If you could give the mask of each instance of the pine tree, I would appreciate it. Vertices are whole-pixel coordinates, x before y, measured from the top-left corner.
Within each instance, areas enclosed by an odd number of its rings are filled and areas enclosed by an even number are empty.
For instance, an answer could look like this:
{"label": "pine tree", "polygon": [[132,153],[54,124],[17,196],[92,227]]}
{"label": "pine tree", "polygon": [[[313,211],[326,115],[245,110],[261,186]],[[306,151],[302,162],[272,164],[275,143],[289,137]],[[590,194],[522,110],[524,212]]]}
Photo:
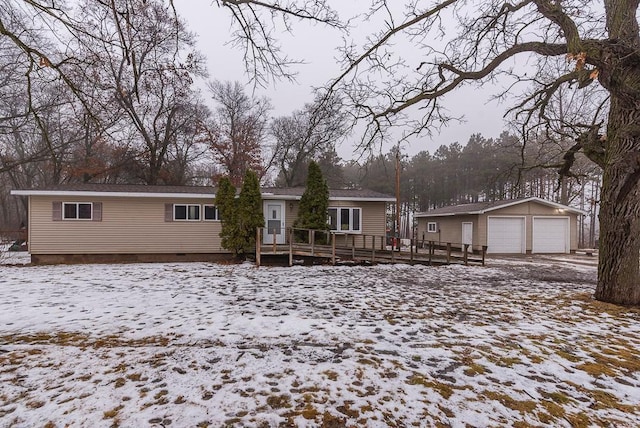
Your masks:
{"label": "pine tree", "polygon": [[234,251],[234,255],[238,255],[238,228],[237,209],[236,190],[228,177],[224,177],[219,180],[217,195],[216,193],[215,202],[220,216],[222,229],[220,233],[221,241],[221,246],[226,249]]}
{"label": "pine tree", "polygon": [[[313,160],[309,165],[306,187],[300,201],[298,216],[294,223],[294,227],[302,229],[310,229],[324,231],[328,230],[329,226],[327,221],[329,198],[329,191],[327,183],[323,176],[319,165]],[[325,234],[321,234],[315,242],[326,243]]]}
{"label": "pine tree", "polygon": [[260,227],[264,227],[264,218],[259,180],[254,170],[247,170],[245,174],[243,183],[238,200],[238,207],[237,211],[238,221],[238,244],[237,249],[245,254],[252,251],[255,247],[256,239],[256,230]]}

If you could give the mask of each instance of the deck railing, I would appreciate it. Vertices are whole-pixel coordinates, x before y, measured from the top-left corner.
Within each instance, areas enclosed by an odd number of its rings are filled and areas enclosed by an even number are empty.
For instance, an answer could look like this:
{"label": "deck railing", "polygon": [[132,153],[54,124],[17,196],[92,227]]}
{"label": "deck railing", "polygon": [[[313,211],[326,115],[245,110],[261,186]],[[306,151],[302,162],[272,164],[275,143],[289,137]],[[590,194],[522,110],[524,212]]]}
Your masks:
{"label": "deck railing", "polygon": [[265,243],[265,236],[270,236],[266,228],[258,228],[256,236],[257,241],[256,250],[256,262],[260,266],[262,255],[289,255],[289,265],[293,265],[293,255],[327,258],[334,264],[339,259],[368,260],[373,263],[381,261],[392,262],[439,264],[462,263],[466,265],[470,262],[485,264],[486,246],[481,247],[481,260],[472,250],[470,244],[448,243],[443,244],[432,241],[410,240],[408,247],[399,248],[387,245],[386,236],[380,235],[348,233],[297,228],[289,228],[285,230],[283,242],[277,243],[278,234],[272,233],[269,243]]}

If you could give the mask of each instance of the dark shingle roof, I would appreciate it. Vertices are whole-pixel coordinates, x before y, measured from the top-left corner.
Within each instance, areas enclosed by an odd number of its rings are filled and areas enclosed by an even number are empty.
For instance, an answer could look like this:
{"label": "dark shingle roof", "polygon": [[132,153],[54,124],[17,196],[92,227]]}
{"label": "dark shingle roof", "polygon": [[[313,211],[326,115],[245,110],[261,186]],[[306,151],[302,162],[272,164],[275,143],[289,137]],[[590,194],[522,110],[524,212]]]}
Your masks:
{"label": "dark shingle roof", "polygon": [[[217,188],[210,186],[175,186],[159,185],[129,184],[109,184],[87,183],[77,183],[75,184],[68,184],[54,185],[30,189],[21,189],[27,192],[90,192],[113,193],[124,193],[165,194],[174,194],[215,195]],[[330,198],[369,199],[394,200],[392,196],[386,195],[375,191],[356,189],[334,189],[330,191]],[[305,189],[304,187],[294,187],[290,188],[261,188],[262,195],[269,195],[287,197],[294,199],[301,197]]]}
{"label": "dark shingle roof", "polygon": [[511,204],[520,200],[518,199],[510,199],[506,200],[472,203],[441,207],[418,214],[421,215],[446,215],[465,214],[479,212],[489,209]]}
{"label": "dark shingle roof", "polygon": [[[349,198],[394,199],[392,196],[374,191],[362,189],[330,189],[330,197],[335,198]],[[276,195],[287,196],[302,196],[305,190],[305,187],[293,187],[289,188],[262,188],[262,192],[263,194],[267,193]]]}
{"label": "dark shingle roof", "polygon": [[482,202],[443,207],[420,213],[416,213],[416,217],[447,216],[455,215],[480,214],[507,206],[516,205],[520,203],[531,201],[559,208],[563,208],[571,212],[582,213],[580,210],[550,201],[535,197],[528,197],[526,198],[510,199],[487,202]]}
{"label": "dark shingle roof", "polygon": [[134,193],[174,193],[197,194],[215,194],[216,188],[209,186],[186,186],[164,185],[125,184],[111,184],[89,183],[76,183],[72,184],[61,184],[35,188],[29,190],[48,191],[59,191],[98,192],[115,193],[113,192]]}

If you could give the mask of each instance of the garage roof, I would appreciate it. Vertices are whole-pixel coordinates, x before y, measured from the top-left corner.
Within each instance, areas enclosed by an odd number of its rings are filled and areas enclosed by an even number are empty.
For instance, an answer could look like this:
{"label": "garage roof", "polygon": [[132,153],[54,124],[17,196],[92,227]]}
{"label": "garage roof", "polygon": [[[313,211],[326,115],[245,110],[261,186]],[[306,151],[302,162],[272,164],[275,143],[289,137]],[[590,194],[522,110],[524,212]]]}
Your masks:
{"label": "garage roof", "polygon": [[482,202],[443,207],[420,213],[416,213],[414,217],[435,217],[448,216],[465,215],[482,214],[503,208],[529,202],[534,202],[553,207],[558,209],[577,214],[587,214],[586,212],[572,207],[536,197],[527,197],[529,198],[512,199],[487,202]]}

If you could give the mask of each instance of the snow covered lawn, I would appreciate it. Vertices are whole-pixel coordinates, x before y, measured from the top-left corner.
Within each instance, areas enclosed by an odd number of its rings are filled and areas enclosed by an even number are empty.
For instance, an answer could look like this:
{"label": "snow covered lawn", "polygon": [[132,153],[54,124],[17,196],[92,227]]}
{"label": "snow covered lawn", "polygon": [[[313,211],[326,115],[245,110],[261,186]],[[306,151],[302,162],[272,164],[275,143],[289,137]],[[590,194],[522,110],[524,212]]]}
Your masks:
{"label": "snow covered lawn", "polygon": [[364,267],[262,267],[200,263],[49,266],[0,266],[0,427],[121,427],[316,426],[548,426],[640,426],[640,312],[594,302],[595,265],[525,258],[518,260],[492,260],[488,267],[428,267],[403,265]]}

